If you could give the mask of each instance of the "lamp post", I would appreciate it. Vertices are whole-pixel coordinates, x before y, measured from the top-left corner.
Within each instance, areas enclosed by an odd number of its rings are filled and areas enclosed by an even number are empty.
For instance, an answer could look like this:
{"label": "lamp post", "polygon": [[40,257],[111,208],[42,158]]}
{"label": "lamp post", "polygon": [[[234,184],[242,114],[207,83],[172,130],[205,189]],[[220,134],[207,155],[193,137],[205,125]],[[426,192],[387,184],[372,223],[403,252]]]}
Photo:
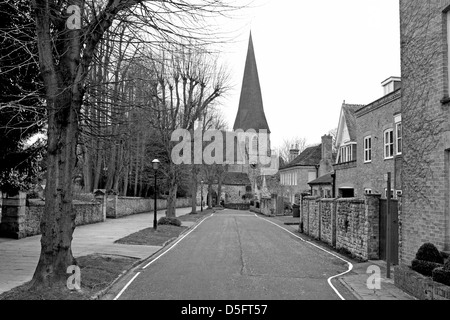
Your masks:
{"label": "lamp post", "polygon": [[201,212],[203,212],[203,183],[204,183],[202,179],[201,181]]}
{"label": "lamp post", "polygon": [[154,170],[154,177],[155,175],[154,184],[154,217],[153,226],[154,230],[157,230],[157,191],[156,193],[157,187],[157,173],[160,163],[161,162],[157,159],[154,159],[152,162],[152,166]]}

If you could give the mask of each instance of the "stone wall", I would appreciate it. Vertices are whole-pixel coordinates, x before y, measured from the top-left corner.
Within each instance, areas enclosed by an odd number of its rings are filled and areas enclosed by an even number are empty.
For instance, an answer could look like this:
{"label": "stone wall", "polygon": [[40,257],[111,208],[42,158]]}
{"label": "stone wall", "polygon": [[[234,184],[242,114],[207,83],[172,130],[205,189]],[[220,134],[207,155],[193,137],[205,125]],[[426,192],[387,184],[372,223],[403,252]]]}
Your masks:
{"label": "stone wall", "polygon": [[[3,199],[3,209],[4,213],[0,225],[0,235],[6,237],[19,239],[40,234],[40,223],[44,210],[45,202],[41,200],[26,200],[26,194],[22,193],[17,197],[7,198]],[[98,201],[90,202],[82,202],[74,200],[73,209],[76,213],[76,218],[75,222],[76,226],[96,223],[105,221],[106,218],[103,209],[103,203]]]}
{"label": "stone wall", "polygon": [[350,199],[321,199],[313,197],[305,197],[302,201],[301,224],[304,233],[316,239],[323,241],[336,248],[344,248],[357,257],[363,260],[374,259],[378,259],[379,255],[379,195],[368,195],[363,199],[354,198]]}
{"label": "stone wall", "polygon": [[336,201],[333,199],[322,199],[321,204],[321,230],[320,237],[322,241],[332,246],[336,246]]}
{"label": "stone wall", "polygon": [[[106,216],[109,218],[118,218],[136,214],[152,212],[154,209],[154,199],[140,198],[125,197],[121,197],[116,195],[111,195],[107,197]],[[191,198],[178,198],[176,201],[176,207],[178,208],[191,207]],[[163,199],[157,199],[157,210],[163,210],[167,208],[167,200]]]}

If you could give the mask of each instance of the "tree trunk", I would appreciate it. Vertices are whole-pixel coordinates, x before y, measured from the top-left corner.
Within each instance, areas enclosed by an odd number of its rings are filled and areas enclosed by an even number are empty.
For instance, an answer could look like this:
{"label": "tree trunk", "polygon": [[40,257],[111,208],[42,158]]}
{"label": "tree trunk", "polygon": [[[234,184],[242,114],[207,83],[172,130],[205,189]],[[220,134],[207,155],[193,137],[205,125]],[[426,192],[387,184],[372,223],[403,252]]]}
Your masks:
{"label": "tree trunk", "polygon": [[168,179],[169,183],[169,194],[167,200],[167,207],[166,216],[169,217],[175,217],[176,215],[176,206],[177,190],[178,184],[177,186],[176,167],[175,169],[173,164],[169,169],[169,175]]}
{"label": "tree trunk", "polygon": [[195,164],[194,164],[192,168],[192,175],[191,194],[191,207],[192,209],[191,214],[197,214],[197,201],[198,185],[198,181],[197,183],[198,177],[198,170]]}
{"label": "tree trunk", "polygon": [[59,66],[55,67],[52,52],[52,43],[50,39],[50,15],[44,2],[32,2],[35,11],[40,67],[46,89],[46,95],[48,115],[47,177],[45,209],[40,224],[41,234],[41,251],[39,261],[32,279],[33,287],[62,286],[67,282],[67,267],[76,264],[71,248],[71,244],[75,227],[75,214],[72,203],[73,197],[72,183],[76,160],[76,151],[78,135],[79,116],[83,97],[82,81],[79,77],[80,41],[80,30],[67,30],[64,45],[65,52],[60,59]]}

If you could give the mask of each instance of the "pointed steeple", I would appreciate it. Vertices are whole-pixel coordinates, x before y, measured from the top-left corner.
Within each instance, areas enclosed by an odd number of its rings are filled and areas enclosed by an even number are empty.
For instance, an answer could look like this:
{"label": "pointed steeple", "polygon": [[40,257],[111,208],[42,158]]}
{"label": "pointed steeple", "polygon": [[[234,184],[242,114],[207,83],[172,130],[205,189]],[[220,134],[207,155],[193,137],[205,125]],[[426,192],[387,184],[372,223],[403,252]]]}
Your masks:
{"label": "pointed steeple", "polygon": [[259,130],[266,129],[270,134],[270,130],[264,113],[262,97],[256,61],[251,32],[250,35],[248,49],[240,98],[239,107],[233,130],[241,129],[245,131],[249,129]]}

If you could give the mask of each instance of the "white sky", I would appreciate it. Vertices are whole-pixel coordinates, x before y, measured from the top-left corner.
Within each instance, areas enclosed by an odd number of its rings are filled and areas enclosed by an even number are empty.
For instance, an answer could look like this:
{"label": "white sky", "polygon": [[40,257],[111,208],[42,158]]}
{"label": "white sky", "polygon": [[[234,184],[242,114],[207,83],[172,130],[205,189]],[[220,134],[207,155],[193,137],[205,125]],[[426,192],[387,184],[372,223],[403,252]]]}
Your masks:
{"label": "white sky", "polygon": [[234,29],[238,35],[234,43],[227,46],[222,58],[231,71],[234,89],[224,102],[223,112],[230,127],[233,126],[237,111],[247,49],[250,28],[252,32],[266,116],[272,133],[271,137],[273,149],[280,146],[283,139],[297,136],[306,138],[309,144],[320,143],[320,137],[338,126],[339,113],[343,101],[354,104],[367,104],[383,96],[381,82],[391,76],[400,76],[400,48],[399,3],[394,0],[325,0],[317,1],[295,0],[256,0],[254,7],[239,12],[240,18],[234,18],[223,24],[224,30]]}

